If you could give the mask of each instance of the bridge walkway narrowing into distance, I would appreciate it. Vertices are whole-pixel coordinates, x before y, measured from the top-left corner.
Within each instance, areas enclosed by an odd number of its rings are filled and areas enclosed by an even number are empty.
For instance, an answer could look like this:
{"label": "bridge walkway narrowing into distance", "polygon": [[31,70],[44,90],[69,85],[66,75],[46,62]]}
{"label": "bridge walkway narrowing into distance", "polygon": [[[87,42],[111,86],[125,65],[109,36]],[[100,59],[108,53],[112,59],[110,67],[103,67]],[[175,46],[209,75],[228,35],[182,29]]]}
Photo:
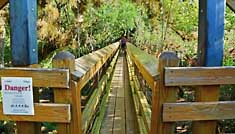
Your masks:
{"label": "bridge walkway narrowing into distance", "polygon": [[[158,58],[146,53],[137,47],[128,42],[126,54],[125,56],[119,49],[119,43],[115,43],[77,59],[71,54],[67,52],[59,52],[53,59],[53,69],[35,68],[0,68],[0,75],[3,77],[31,77],[34,81],[33,88],[44,87],[53,89],[54,100],[48,104],[42,104],[42,102],[35,102],[35,116],[12,116],[6,115],[0,112],[0,120],[17,121],[16,125],[18,134],[37,134],[41,131],[40,127],[31,127],[27,124],[17,124],[26,122],[34,125],[43,122],[56,122],[57,132],[63,134],[134,134],[172,134],[176,133],[176,122],[183,121],[192,121],[193,126],[192,132],[196,134],[216,134],[217,120],[231,119],[235,119],[235,101],[213,101],[177,102],[178,95],[177,90],[183,86],[192,86],[206,89],[211,85],[210,92],[204,95],[207,97],[216,97],[211,93],[216,90],[215,86],[222,85],[235,84],[235,66],[219,67],[178,67],[178,58],[176,54],[172,52],[162,52]],[[146,88],[142,86],[143,83],[147,85],[151,92],[152,99],[150,105],[146,99],[150,97],[146,93]],[[89,97],[81,96],[82,91],[93,91]],[[73,69],[61,69],[66,67],[65,62]],[[107,92],[110,93],[107,102]],[[87,98],[86,104],[82,103]],[[4,111],[1,106],[0,111]],[[111,91],[106,91],[110,89],[111,82]]]}
{"label": "bridge walkway narrowing into distance", "polygon": [[106,108],[105,118],[104,118],[100,132],[102,134],[137,134],[139,133],[137,127],[137,121],[134,104],[131,94],[131,90],[130,88],[128,70],[126,58],[124,53],[120,53],[114,72],[113,77],[111,83],[111,87],[109,95],[108,102]]}

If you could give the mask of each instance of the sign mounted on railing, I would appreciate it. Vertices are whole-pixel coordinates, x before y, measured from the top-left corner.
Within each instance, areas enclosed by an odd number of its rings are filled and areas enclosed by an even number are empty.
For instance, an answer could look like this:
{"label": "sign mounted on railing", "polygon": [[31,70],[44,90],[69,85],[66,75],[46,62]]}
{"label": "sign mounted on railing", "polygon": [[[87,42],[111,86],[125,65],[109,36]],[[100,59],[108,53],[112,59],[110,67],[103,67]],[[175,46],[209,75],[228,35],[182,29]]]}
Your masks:
{"label": "sign mounted on railing", "polygon": [[34,115],[34,111],[33,94],[32,78],[20,77],[2,77],[1,79],[2,87],[3,109],[3,113],[7,115]]}

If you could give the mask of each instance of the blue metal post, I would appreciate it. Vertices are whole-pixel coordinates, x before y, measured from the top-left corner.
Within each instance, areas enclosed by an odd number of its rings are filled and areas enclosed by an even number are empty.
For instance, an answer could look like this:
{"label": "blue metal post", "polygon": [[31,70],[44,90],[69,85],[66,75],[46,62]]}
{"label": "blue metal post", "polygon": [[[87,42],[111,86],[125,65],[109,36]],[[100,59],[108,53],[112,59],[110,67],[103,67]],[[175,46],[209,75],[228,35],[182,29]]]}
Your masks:
{"label": "blue metal post", "polygon": [[35,0],[10,0],[10,17],[11,35],[11,39],[12,57],[12,61],[14,66],[23,66],[33,64],[37,64],[38,62],[37,38],[37,1]]}
{"label": "blue metal post", "polygon": [[200,0],[199,3],[199,43],[198,50],[199,60],[199,64],[202,66],[221,66],[222,64],[223,59],[224,33],[224,27],[225,9],[226,1],[224,0]]}

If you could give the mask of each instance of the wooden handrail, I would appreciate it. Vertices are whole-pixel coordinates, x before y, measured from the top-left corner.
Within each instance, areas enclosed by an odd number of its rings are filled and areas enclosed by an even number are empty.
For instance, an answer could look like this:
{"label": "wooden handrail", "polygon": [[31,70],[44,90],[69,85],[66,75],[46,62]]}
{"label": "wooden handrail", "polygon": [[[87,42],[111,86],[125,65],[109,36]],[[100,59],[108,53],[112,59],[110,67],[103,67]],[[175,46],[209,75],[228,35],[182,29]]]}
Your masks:
{"label": "wooden handrail", "polygon": [[34,116],[30,116],[12,115],[7,115],[3,114],[3,108],[1,102],[0,105],[0,119],[3,120],[23,121],[43,122],[48,122],[65,123],[69,123],[71,120],[70,104],[56,104],[52,103],[50,104],[34,103],[35,110],[35,114]]}
{"label": "wooden handrail", "polygon": [[101,49],[89,54],[79,58],[75,60],[75,70],[76,71],[72,72],[72,78],[73,80],[78,82],[78,85],[81,90],[91,78],[98,72],[107,61],[108,59],[112,58],[118,49],[119,43],[114,43],[114,44],[107,46]]}
{"label": "wooden handrail", "polygon": [[235,111],[234,113],[235,107],[235,101],[218,101],[216,102],[194,102],[174,103],[165,103],[163,107],[163,121],[165,122],[184,121],[193,121],[212,120],[217,120],[230,119],[235,118]]}
{"label": "wooden handrail", "polygon": [[228,5],[230,9],[234,12],[235,12],[235,0],[226,0],[227,4],[227,7]]}
{"label": "wooden handrail", "polygon": [[135,107],[136,113],[140,113],[141,116],[138,116],[138,122],[140,130],[144,132],[141,133],[149,133],[150,129],[151,121],[151,107],[148,103],[147,99],[144,94],[141,88],[140,84],[136,75],[134,72],[134,68],[131,60],[128,54],[126,57],[127,58],[127,62],[129,74],[129,77],[132,94],[133,99]]}
{"label": "wooden handrail", "polygon": [[0,9],[2,9],[8,2],[8,0],[1,0],[0,3]]}
{"label": "wooden handrail", "polygon": [[88,101],[82,113],[82,127],[83,133],[86,133],[89,128],[89,127],[93,122],[93,116],[95,115],[96,111],[96,110],[99,106],[100,98],[102,98],[103,93],[106,92],[107,92],[107,86],[109,82],[107,82],[111,79],[111,75],[114,70],[115,64],[117,61],[119,52],[118,54],[118,51],[112,60],[110,64],[108,70],[107,68],[106,72],[101,78],[98,83],[97,88],[93,89],[94,91]]}
{"label": "wooden handrail", "polygon": [[154,81],[158,79],[159,74],[157,72],[157,58],[154,56],[146,53],[141,50],[133,45],[129,43],[127,45],[127,52],[131,59],[135,64],[140,72],[151,88],[152,90],[154,87]]}
{"label": "wooden handrail", "polygon": [[189,85],[187,86],[204,85],[220,85],[231,84],[235,84],[235,67],[233,66],[228,66],[224,67],[175,67],[165,68],[165,85],[168,86],[184,86]]}
{"label": "wooden handrail", "polygon": [[[0,68],[0,76],[3,77],[32,77],[33,79],[33,86],[36,87],[50,87],[65,88],[69,88],[69,70],[67,69],[52,69],[34,68]],[[1,82],[0,84],[1,86]]]}

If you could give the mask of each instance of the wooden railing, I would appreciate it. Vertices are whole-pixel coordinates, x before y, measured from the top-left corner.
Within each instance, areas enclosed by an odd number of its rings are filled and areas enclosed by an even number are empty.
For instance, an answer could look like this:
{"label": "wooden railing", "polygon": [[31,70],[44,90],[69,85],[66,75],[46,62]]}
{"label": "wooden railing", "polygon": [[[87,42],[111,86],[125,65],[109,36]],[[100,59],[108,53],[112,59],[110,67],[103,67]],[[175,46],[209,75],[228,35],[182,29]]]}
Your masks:
{"label": "wooden railing", "polygon": [[[78,86],[78,90],[81,91],[84,86],[92,79],[93,79],[98,83],[95,89],[86,89],[89,90],[94,90],[92,94],[86,104],[82,113],[82,131],[84,134],[92,130],[89,130],[91,126],[94,122],[98,122],[101,120],[98,120],[98,119],[94,121],[94,117],[97,113],[96,109],[100,107],[101,98],[104,93],[109,80],[111,79],[111,75],[113,71],[114,67],[115,64],[117,60],[119,44],[117,43],[112,45],[111,45],[90,54],[84,56],[78,59],[76,59],[75,64],[75,70],[72,74],[72,79],[76,81]],[[100,126],[95,126],[98,127],[102,127]]]}
{"label": "wooden railing", "polygon": [[235,12],[235,0],[226,0],[227,4],[232,11]]}
{"label": "wooden railing", "polygon": [[[105,85],[110,77],[115,63],[115,59],[117,59],[118,44],[113,44],[92,53],[84,56],[76,60],[73,55],[68,52],[60,52],[54,57],[52,62],[53,66],[53,69],[31,68],[0,68],[0,77],[32,77],[34,89],[34,93],[38,91],[37,87],[44,88],[44,87],[53,89],[54,97],[54,101],[49,103],[34,103],[35,115],[31,116],[9,115],[4,115],[2,111],[3,111],[2,104],[0,104],[0,120],[8,120],[17,121],[17,123],[26,122],[52,122],[57,123],[57,132],[63,134],[78,134],[85,133],[89,126],[91,121],[91,116],[95,115],[94,110],[98,105],[98,101],[101,95],[104,91]],[[98,84],[98,87],[94,91],[92,96],[82,112],[81,109],[81,89],[95,76],[100,76],[95,80]],[[20,134],[24,134],[28,133],[32,134],[41,133],[40,126],[35,131],[35,128],[26,128],[31,130],[26,132],[21,128],[19,126],[17,132]],[[108,72],[101,75],[101,70],[106,69],[104,68],[108,69],[102,72]]]}
{"label": "wooden railing", "polygon": [[0,3],[0,9],[2,9],[8,2],[8,0],[1,0]]}
{"label": "wooden railing", "polygon": [[[235,84],[235,67],[177,67],[179,62],[177,55],[171,52],[164,52],[157,58],[154,57],[145,53],[136,47],[128,43],[127,48],[127,57],[130,74],[131,86],[133,90],[133,96],[137,113],[139,113],[138,120],[139,126],[142,133],[161,134],[174,134],[176,130],[175,125],[175,121],[193,121],[192,130],[194,134],[216,134],[216,120],[229,119],[235,119],[235,101],[218,101],[218,95],[213,96],[218,89],[218,85],[229,84]],[[207,94],[203,94],[203,98],[214,98],[214,101],[209,99],[199,102],[188,102],[176,103],[178,86],[194,86],[201,90],[206,89],[211,89]],[[140,86],[143,80],[149,87],[152,93],[152,100],[151,105],[147,102],[147,98],[143,90],[142,86]],[[137,80],[138,73],[141,74],[142,80]]]}

